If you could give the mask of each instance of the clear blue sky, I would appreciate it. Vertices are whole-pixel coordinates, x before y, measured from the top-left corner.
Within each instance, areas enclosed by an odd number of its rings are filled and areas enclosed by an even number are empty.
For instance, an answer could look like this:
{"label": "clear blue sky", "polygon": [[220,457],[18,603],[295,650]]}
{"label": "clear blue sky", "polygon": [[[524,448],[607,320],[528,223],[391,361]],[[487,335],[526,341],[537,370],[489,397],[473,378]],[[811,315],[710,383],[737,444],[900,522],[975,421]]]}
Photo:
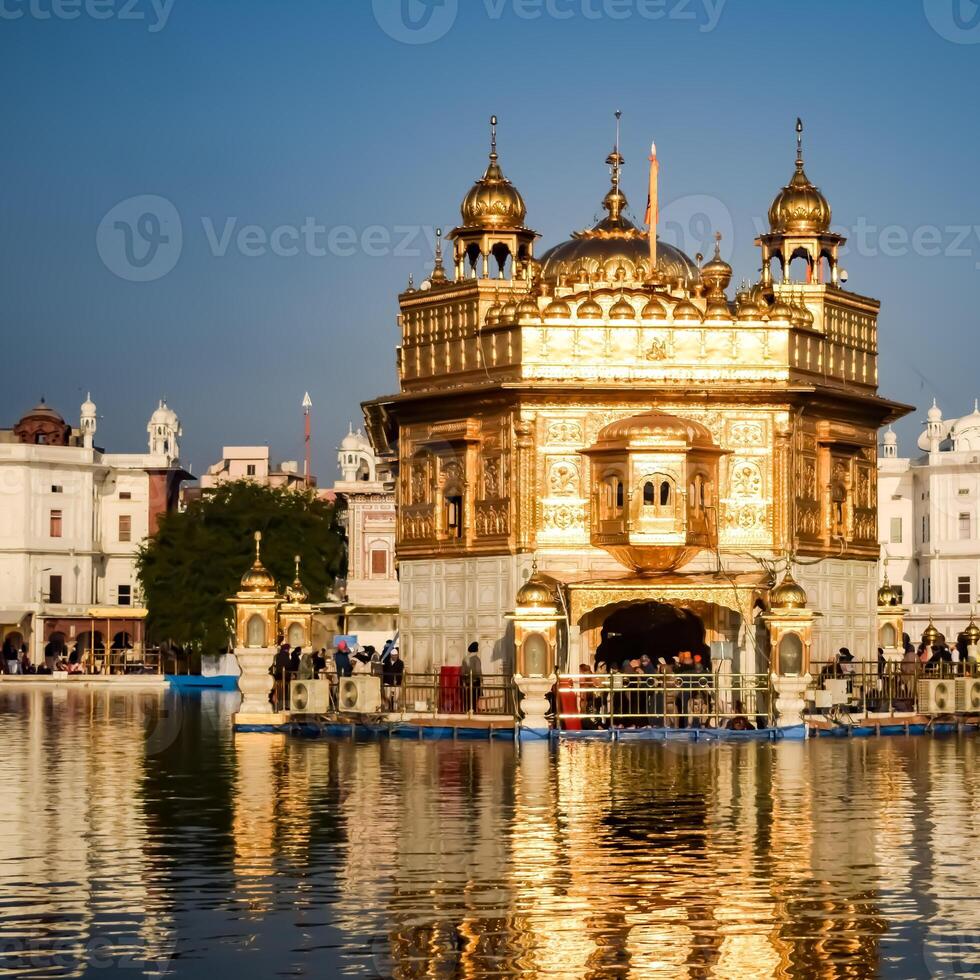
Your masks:
{"label": "clear blue sky", "polygon": [[[947,414],[965,414],[980,391],[975,344],[980,293],[980,193],[976,107],[980,46],[971,0],[798,4],[760,0],[663,0],[447,0],[428,11],[419,0],[403,0],[417,27],[400,27],[400,0],[155,0],[0,0],[0,78],[5,96],[0,154],[0,312],[4,334],[0,424],[9,425],[42,394],[71,419],[89,388],[100,407],[100,443],[117,452],[142,447],[147,416],[163,394],[183,418],[184,454],[198,472],[219,457],[221,444],[268,443],[278,459],[302,454],[301,396],[308,388],[315,403],[315,469],[325,483],[335,475],[334,448],[362,400],[395,390],[396,295],[412,272],[421,279],[432,265],[424,239],[405,242],[404,227],[454,226],[461,197],[485,165],[488,115],[499,113],[502,164],[523,193],[545,247],[590,222],[608,183],[602,161],[612,145],[614,109],[624,111],[625,189],[642,218],[648,141],[659,143],[665,211],[686,226],[686,244],[694,252],[703,210],[715,224],[730,218],[736,279],[756,276],[755,225],[792,169],[795,116],[805,118],[807,170],[832,201],[835,224],[853,236],[862,221],[864,242],[845,257],[853,290],[879,297],[882,393],[925,407],[937,393]],[[145,283],[110,272],[97,241],[118,268],[123,231],[102,219],[120,202],[139,195],[163,196],[179,214],[183,244],[173,271]],[[236,239],[243,225],[300,227],[308,218],[336,232],[327,254],[244,254]],[[161,262],[175,245],[167,222],[140,226],[148,237],[167,237]],[[279,245],[295,246],[287,227]]]}

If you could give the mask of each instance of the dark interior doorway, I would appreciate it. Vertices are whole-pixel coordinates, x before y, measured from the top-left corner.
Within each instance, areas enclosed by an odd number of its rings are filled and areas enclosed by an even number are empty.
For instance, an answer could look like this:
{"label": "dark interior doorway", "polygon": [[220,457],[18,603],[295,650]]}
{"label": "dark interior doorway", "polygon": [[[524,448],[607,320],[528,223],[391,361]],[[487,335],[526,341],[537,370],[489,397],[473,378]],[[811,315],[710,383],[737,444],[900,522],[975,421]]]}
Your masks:
{"label": "dark interior doorway", "polygon": [[705,628],[699,617],[687,610],[660,603],[650,602],[630,606],[616,611],[608,616],[602,627],[595,661],[618,666],[624,661],[646,654],[655,662],[662,657],[669,663],[675,661],[677,654],[686,650],[702,656],[705,665],[710,665],[710,649],[705,640]]}

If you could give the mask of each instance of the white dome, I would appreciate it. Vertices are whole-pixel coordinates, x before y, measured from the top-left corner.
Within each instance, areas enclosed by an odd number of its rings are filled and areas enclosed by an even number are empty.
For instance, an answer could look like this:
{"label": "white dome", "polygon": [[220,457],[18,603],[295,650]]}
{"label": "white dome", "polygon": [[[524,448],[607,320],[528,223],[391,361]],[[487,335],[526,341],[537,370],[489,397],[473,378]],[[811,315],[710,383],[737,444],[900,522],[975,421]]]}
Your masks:
{"label": "white dome", "polygon": [[97,407],[91,399],[91,394],[88,392],[86,400],[82,403],[80,411],[83,417],[92,417],[96,415],[97,411]]}
{"label": "white dome", "polygon": [[883,437],[883,444],[887,446],[897,446],[898,440],[897,435],[891,427],[885,433]]}
{"label": "white dome", "polygon": [[929,410],[927,416],[929,422],[940,422],[943,418],[942,412],[934,398],[932,407]]}
{"label": "white dome", "polygon": [[150,425],[156,424],[171,425],[175,423],[177,419],[176,413],[168,407],[165,401],[160,401],[157,408],[153,413],[150,419]]}
{"label": "white dome", "polygon": [[349,426],[349,432],[344,438],[340,446],[341,451],[357,451],[370,450],[370,443],[359,428],[355,434],[352,426]]}

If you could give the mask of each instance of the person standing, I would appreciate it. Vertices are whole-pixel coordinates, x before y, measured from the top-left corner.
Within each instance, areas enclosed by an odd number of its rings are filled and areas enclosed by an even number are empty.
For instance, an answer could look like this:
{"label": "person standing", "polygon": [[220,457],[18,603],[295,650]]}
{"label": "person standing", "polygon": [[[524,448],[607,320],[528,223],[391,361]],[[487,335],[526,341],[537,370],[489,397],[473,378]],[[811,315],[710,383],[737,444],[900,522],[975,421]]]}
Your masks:
{"label": "person standing", "polygon": [[337,645],[334,655],[334,660],[338,679],[352,676],[353,669],[348,646],[346,640],[340,640]]}
{"label": "person standing", "polygon": [[19,674],[20,668],[17,649],[11,640],[8,638],[4,641],[2,650],[3,658],[3,666],[7,674]]}
{"label": "person standing", "polygon": [[479,655],[479,642],[471,642],[467,649],[467,655],[464,659],[461,672],[461,679],[463,686],[464,705],[467,712],[472,712],[478,705],[482,689],[482,662]]}

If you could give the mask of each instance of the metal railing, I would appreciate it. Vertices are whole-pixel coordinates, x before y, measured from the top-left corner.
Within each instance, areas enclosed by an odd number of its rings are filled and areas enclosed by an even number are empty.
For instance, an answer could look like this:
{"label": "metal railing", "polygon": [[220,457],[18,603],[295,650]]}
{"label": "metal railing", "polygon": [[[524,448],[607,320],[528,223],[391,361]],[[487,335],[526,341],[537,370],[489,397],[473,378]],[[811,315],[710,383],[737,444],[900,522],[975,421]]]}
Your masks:
{"label": "metal railing", "polygon": [[715,671],[702,673],[633,674],[560,674],[555,691],[555,706],[559,727],[589,729],[632,727],[718,728],[745,730],[772,726],[774,700],[769,676],[765,674],[743,674]]}
{"label": "metal railing", "polygon": [[456,683],[449,683],[438,673],[404,673],[398,685],[383,685],[383,695],[389,710],[398,713],[472,715],[514,716],[515,711],[514,685],[509,675],[484,675],[480,678],[463,677]]}
{"label": "metal railing", "polygon": [[980,666],[972,662],[925,664],[915,661],[887,663],[880,667],[865,663],[842,665],[817,663],[810,665],[814,683],[807,693],[810,714],[846,721],[848,716],[912,714],[980,713],[980,705],[974,704],[965,690],[958,701],[954,695],[952,702],[938,700],[930,684],[923,685],[922,681],[949,681],[965,683],[973,679],[980,679]]}

